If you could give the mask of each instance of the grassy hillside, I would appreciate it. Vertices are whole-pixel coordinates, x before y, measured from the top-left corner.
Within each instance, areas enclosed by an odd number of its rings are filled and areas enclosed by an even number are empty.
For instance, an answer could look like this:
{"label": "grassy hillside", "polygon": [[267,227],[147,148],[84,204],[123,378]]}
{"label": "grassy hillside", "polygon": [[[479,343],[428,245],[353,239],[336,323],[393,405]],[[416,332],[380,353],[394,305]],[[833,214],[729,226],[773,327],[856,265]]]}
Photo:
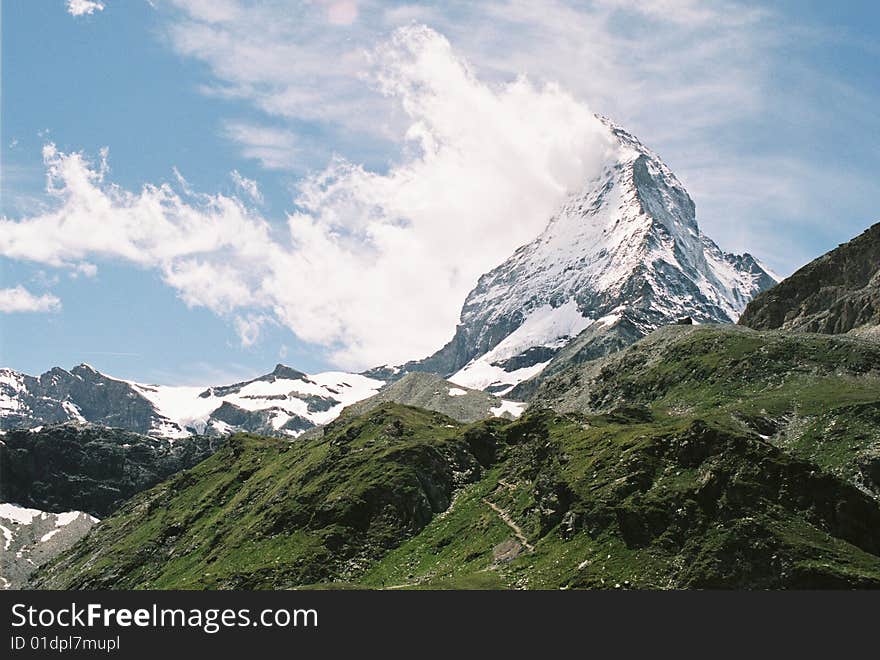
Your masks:
{"label": "grassy hillside", "polygon": [[811,462],[794,457],[737,424],[695,415],[659,415],[645,408],[621,408],[599,416],[536,410],[515,421],[489,420],[465,426],[439,414],[386,403],[360,417],[329,426],[324,436],[291,443],[239,435],[201,465],[135,497],[68,553],[38,575],[37,586],[52,588],[288,588],[292,587],[469,588],[880,587],[880,505],[874,498]]}
{"label": "grassy hillside", "polygon": [[479,466],[466,441],[458,436],[460,425],[437,413],[391,405],[334,428],[332,433],[302,443],[240,435],[232,438],[212,458],[135,497],[102,524],[70,554],[60,559],[44,580],[44,585],[84,588],[277,588],[358,574],[360,567],[426,526],[434,514],[446,509],[455,489],[478,476]]}
{"label": "grassy hillside", "polygon": [[602,412],[621,405],[641,405],[660,418],[699,418],[739,427],[831,472],[876,495],[880,495],[880,343],[853,337],[787,333],[778,331],[757,332],[737,326],[669,326],[607,359],[570,367],[541,384],[533,399],[534,406],[546,406],[562,412]]}

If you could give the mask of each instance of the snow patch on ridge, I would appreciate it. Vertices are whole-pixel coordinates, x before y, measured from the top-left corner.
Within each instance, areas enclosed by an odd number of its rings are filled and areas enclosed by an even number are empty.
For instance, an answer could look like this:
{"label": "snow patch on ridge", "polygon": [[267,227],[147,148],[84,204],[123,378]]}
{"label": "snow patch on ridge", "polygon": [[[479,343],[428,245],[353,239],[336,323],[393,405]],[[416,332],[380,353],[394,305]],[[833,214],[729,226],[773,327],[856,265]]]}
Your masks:
{"label": "snow patch on ridge", "polygon": [[504,394],[521,382],[538,374],[548,364],[549,360],[518,368],[508,370],[501,363],[522,354],[529,349],[539,347],[557,349],[595,322],[579,312],[576,301],[572,299],[557,307],[545,304],[532,311],[522,324],[492,350],[473,360],[448,379],[453,383],[474,389],[496,388],[498,394]]}
{"label": "snow patch on ridge", "polygon": [[473,389],[486,389],[492,387],[494,393],[501,395],[505,394],[514,388],[517,384],[539,374],[550,361],[540,362],[531,366],[509,371],[499,366],[492,365],[483,356],[471,362],[458,372],[448,379],[452,382]]}
{"label": "snow patch on ridge", "polygon": [[490,411],[494,416],[499,417],[503,416],[506,413],[517,419],[524,411],[527,405],[526,403],[518,402],[507,400],[502,400],[499,406],[490,409]]}
{"label": "snow patch on ridge", "polygon": [[13,412],[19,412],[22,408],[21,403],[17,397],[18,394],[26,389],[23,375],[11,369],[0,369],[0,411],[7,411],[7,414]]}
{"label": "snow patch on ridge", "polygon": [[34,519],[38,517],[45,518],[48,514],[40,510],[23,507],[9,503],[0,503],[0,517],[21,525],[30,525]]}
{"label": "snow patch on ridge", "polygon": [[62,530],[58,529],[53,529],[48,532],[42,536],[39,540],[41,542],[45,542],[49,540],[60,531]]}
{"label": "snow patch on ridge", "polygon": [[[229,393],[218,395],[224,388],[150,385],[127,381],[137,391],[152,403],[156,410],[165,420],[154,430],[157,434],[172,438],[186,437],[193,430],[199,433],[204,432],[209,423],[217,430],[228,430],[232,428],[224,422],[209,418],[224,402],[248,411],[268,411],[272,428],[279,430],[295,416],[303,418],[316,425],[324,424],[335,419],[344,407],[373,395],[384,385],[383,381],[352,373],[331,371],[294,378],[258,379],[245,384]],[[320,397],[333,404],[325,410],[309,410],[309,397]],[[291,430],[285,433],[294,436],[302,432]]]}
{"label": "snow patch on ridge", "polygon": [[70,417],[73,420],[84,422],[86,421],[80,410],[76,405],[69,401],[63,401],[61,405],[63,409]]}

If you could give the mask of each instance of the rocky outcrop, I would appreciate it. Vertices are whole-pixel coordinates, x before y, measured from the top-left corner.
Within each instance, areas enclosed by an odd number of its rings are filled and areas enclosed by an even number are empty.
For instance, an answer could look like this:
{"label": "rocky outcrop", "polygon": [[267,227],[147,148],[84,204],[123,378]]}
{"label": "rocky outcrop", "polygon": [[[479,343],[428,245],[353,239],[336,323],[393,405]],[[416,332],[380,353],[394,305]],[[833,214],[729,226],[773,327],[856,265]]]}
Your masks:
{"label": "rocky outcrop", "polygon": [[155,425],[156,412],[151,402],[138,392],[127,382],[110,378],[85,364],[80,364],[69,371],[56,367],[38,377],[31,376],[6,369],[0,371],[0,429],[29,428],[37,425],[59,423],[72,420],[88,421],[110,427],[124,428],[139,433],[148,433]]}
{"label": "rocky outcrop", "polygon": [[836,334],[876,327],[880,322],[880,222],[857,237],[809,263],[775,286],[759,295],[747,306],[739,321],[743,325],[756,329],[782,329],[801,332]]}
{"label": "rocky outcrop", "polygon": [[21,589],[25,587],[31,574],[40,566],[67,550],[87,534],[92,527],[99,522],[95,517],[80,511],[53,513],[22,507],[8,503],[0,503],[0,544],[2,548],[0,555],[0,589]]}
{"label": "rocky outcrop", "polygon": [[376,407],[389,402],[413,406],[442,413],[460,422],[471,422],[495,416],[513,418],[520,413],[524,405],[507,401],[483,391],[461,387],[435,374],[412,372],[385,388],[374,396],[349,406],[335,423],[339,423],[349,417],[363,414]]}
{"label": "rocky outcrop", "polygon": [[0,502],[11,502],[22,506],[55,513],[77,510],[102,518],[113,512],[123,502],[136,493],[149,488],[173,474],[192,467],[212,454],[222,445],[223,439],[198,436],[171,441],[89,424],[67,423],[46,427],[38,431],[16,430],[0,435]]}

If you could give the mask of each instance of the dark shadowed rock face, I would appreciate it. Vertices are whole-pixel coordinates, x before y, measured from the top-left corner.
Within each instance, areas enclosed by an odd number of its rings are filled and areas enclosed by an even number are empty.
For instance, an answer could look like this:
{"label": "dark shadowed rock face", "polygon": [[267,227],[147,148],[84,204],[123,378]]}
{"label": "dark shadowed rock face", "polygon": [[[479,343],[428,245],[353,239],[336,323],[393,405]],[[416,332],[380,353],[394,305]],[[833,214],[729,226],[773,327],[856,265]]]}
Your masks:
{"label": "dark shadowed rock face", "polygon": [[[229,431],[244,431],[266,435],[278,435],[279,429],[273,425],[273,418],[275,414],[288,414],[279,408],[272,407],[263,410],[253,411],[246,410],[225,400],[211,415],[212,430],[218,431],[218,422],[227,425]],[[294,431],[302,431],[311,428],[315,425],[306,418],[294,414],[290,415],[286,422],[279,428]]]}
{"label": "dark shadowed rock face", "polygon": [[149,437],[126,431],[85,424],[68,423],[46,427],[39,431],[15,430],[0,436],[0,501],[56,513],[80,509],[101,519],[111,513],[124,501],[136,493],[148,488],[177,472],[192,467],[212,454],[222,443],[222,439],[195,436],[174,441]]}
{"label": "dark shadowed rock face", "polygon": [[777,285],[757,296],[746,308],[738,323],[755,329],[782,329],[795,331],[837,334],[880,323],[880,222],[857,237],[811,262]]}

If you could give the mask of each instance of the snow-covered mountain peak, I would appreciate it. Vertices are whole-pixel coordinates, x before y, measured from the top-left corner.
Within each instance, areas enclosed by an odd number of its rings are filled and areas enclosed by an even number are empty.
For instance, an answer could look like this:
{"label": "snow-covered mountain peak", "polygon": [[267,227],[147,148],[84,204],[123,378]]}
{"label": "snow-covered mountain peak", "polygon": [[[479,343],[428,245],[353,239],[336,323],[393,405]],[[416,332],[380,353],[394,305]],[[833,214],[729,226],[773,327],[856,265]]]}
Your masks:
{"label": "snow-covered mountain peak", "polygon": [[[687,316],[698,322],[734,322],[750,298],[776,281],[751,256],[727,254],[699,230],[694,203],[679,180],[657,155],[624,129],[600,117],[618,143],[615,160],[609,161],[599,175],[569,195],[540,235],[480,279],[464,304],[455,338],[437,354],[408,368],[431,370],[447,375],[455,383],[504,393],[520,381],[541,371],[559,348],[580,331],[615,333],[619,324],[625,324],[626,341],[632,341],[659,326]],[[544,333],[528,332],[526,340],[522,328],[543,327]],[[509,355],[512,343],[521,350],[515,355]],[[579,317],[572,323],[572,309]]]}

